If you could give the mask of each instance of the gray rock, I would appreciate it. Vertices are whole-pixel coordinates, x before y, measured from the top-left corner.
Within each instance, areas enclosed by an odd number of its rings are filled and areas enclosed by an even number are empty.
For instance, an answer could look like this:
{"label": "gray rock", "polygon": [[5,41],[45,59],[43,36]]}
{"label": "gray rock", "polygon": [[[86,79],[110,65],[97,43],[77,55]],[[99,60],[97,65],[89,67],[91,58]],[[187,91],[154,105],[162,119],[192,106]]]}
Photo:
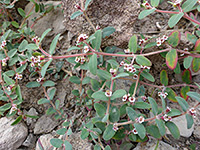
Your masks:
{"label": "gray rock", "polygon": [[[38,115],[38,113],[35,108],[31,108],[27,113],[27,115],[36,116]],[[29,125],[37,121],[35,120],[37,119],[34,119],[27,117],[26,123],[28,124],[26,125]]]}
{"label": "gray rock", "polygon": [[30,148],[34,148],[35,146],[36,138],[33,134],[29,134],[26,140],[24,141],[22,145]]}
{"label": "gray rock", "polygon": [[35,125],[34,132],[34,134],[38,134],[47,133],[51,132],[58,124],[58,121],[55,121],[51,118],[48,116],[44,115],[38,119]]}
{"label": "gray rock", "polygon": [[[172,120],[172,122],[175,123],[178,128],[180,132],[180,135],[187,138],[191,136],[194,130],[194,125],[191,127],[193,128],[187,129],[187,121],[185,115],[184,115],[176,118],[174,118]],[[168,134],[171,134],[168,129],[166,133]]]}
{"label": "gray rock", "polygon": [[[139,13],[140,4],[139,0],[94,0],[96,1],[92,1],[88,8],[87,13],[88,15],[95,27],[98,25],[102,28],[104,28],[108,26],[113,26],[116,30],[115,34],[112,36],[106,39],[106,45],[117,45],[115,46],[123,45],[127,45],[128,41],[128,39],[132,36],[132,32],[134,31],[133,25],[136,20]],[[70,1],[72,0],[62,0],[62,1],[64,5],[64,9],[65,25],[68,31],[69,30],[72,34],[72,35],[77,37],[80,33],[83,33],[90,34],[94,31],[91,26],[82,15],[73,20],[70,19],[70,16],[78,9],[74,8],[74,4],[80,4],[79,0]]]}
{"label": "gray rock", "polygon": [[18,125],[11,126],[11,123],[16,120],[9,118],[4,117],[0,119],[0,150],[14,150],[21,146],[23,142],[27,136],[28,132],[27,127],[22,123],[16,124]]}
{"label": "gray rock", "polygon": [[40,136],[36,144],[36,146],[35,150],[40,150],[39,144],[41,146],[46,150],[51,149],[49,148],[53,146],[50,144],[50,140],[54,137],[50,134],[47,134]]}
{"label": "gray rock", "polygon": [[199,139],[200,139],[200,125],[198,125],[197,127],[196,125],[194,132],[194,136]]}
{"label": "gray rock", "polygon": [[[158,141],[154,138],[150,137],[148,142],[144,144],[142,143],[138,143],[138,145],[132,150],[154,150],[156,146],[157,142]],[[168,144],[162,141],[159,141],[159,143],[157,149],[158,150],[177,150]]]}

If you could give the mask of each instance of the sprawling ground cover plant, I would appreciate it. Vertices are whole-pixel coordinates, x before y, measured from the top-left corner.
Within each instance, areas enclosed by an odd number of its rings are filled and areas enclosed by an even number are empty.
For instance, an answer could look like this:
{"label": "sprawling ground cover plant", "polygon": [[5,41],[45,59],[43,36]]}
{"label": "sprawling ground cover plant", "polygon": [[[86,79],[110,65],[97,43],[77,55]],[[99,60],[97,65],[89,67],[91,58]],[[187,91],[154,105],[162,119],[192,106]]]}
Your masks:
{"label": "sprawling ground cover plant", "polygon": [[[157,7],[161,0],[151,0],[150,3],[145,0],[141,6],[145,8],[139,15],[140,20],[154,12],[172,14],[168,22],[170,28],[174,27],[182,17],[191,21],[195,27],[195,33],[185,32],[186,38],[194,44],[194,48],[189,50],[186,46],[183,50],[177,48],[181,40],[181,31],[175,30],[168,35],[163,35],[156,38],[145,38],[141,33],[140,37],[133,35],[130,39],[126,50],[117,53],[113,48],[108,47],[104,49],[100,48],[102,39],[111,35],[116,30],[112,27],[107,27],[103,29],[94,26],[87,15],[87,9],[92,0],[86,0],[85,4],[80,0],[81,5],[76,4],[77,11],[72,14],[71,19],[78,17],[85,17],[94,29],[94,34],[88,35],[81,33],[77,39],[77,44],[67,50],[77,50],[77,54],[58,56],[53,55],[55,51],[60,35],[55,36],[50,46],[49,50],[44,50],[41,45],[45,36],[52,30],[48,28],[39,39],[32,30],[33,24],[30,28],[26,26],[25,20],[32,14],[26,14],[23,9],[18,8],[18,12],[24,19],[20,25],[15,21],[9,21],[6,17],[8,9],[12,8],[15,2],[5,1],[1,1],[1,16],[4,20],[1,26],[1,30],[0,71],[0,100],[7,103],[0,107],[0,112],[3,116],[7,110],[6,116],[18,116],[15,122],[11,123],[14,125],[27,117],[37,118],[37,116],[30,116],[22,113],[20,108],[23,103],[23,98],[19,82],[23,77],[24,71],[27,69],[31,76],[37,76],[36,81],[28,82],[26,86],[29,88],[37,88],[41,86],[44,91],[44,98],[38,100],[38,104],[43,104],[48,103],[52,106],[45,112],[49,115],[54,114],[54,118],[63,120],[63,127],[55,132],[60,136],[51,140],[51,144],[56,148],[72,149],[71,145],[67,140],[72,132],[71,128],[75,120],[67,117],[63,110],[59,108],[60,103],[59,99],[55,100],[56,89],[52,87],[49,93],[47,93],[47,88],[56,86],[54,82],[45,78],[46,73],[51,74],[51,70],[49,67],[54,60],[66,60],[74,65],[74,68],[81,68],[81,77],[70,75],[69,81],[80,86],[79,90],[73,90],[77,104],[87,109],[90,115],[90,111],[96,111],[95,116],[87,115],[81,127],[81,139],[87,138],[95,143],[94,150],[102,149],[109,150],[111,143],[116,143],[117,147],[132,146],[131,142],[143,142],[148,140],[148,136],[152,136],[159,140],[166,134],[166,128],[168,128],[174,138],[178,139],[180,136],[179,130],[176,125],[172,122],[173,118],[185,115],[188,129],[192,127],[196,113],[196,109],[200,104],[200,94],[196,92],[192,92],[193,89],[200,88],[198,84],[192,84],[192,80],[191,71],[198,72],[200,68],[200,42],[199,38],[200,34],[199,28],[200,22],[196,21],[196,16],[190,11],[200,10],[199,0],[188,0],[183,3],[181,0],[176,0],[170,3],[178,10],[174,11],[160,10]],[[159,53],[166,63],[164,65],[177,74],[182,74],[183,84],[169,85],[167,69],[160,72],[160,85],[153,84],[155,81],[154,75],[150,74],[152,63],[148,57]],[[40,11],[41,16],[55,8],[52,6],[45,6],[36,2],[32,0],[36,13]],[[116,86],[118,80],[129,80],[132,84],[128,92]],[[155,88],[156,96],[147,96],[145,92],[145,86],[150,86]],[[182,110],[168,108],[166,101],[169,100],[181,106]],[[197,101],[195,106],[190,107],[187,101],[189,97]],[[99,79],[85,76],[87,71],[88,71]],[[183,60],[183,65],[185,70],[181,71],[179,60]],[[175,87],[181,87],[180,93],[176,93],[173,89]],[[147,53],[142,51],[153,47],[154,51]],[[152,112],[153,117],[148,118],[147,111]],[[162,45],[165,49],[160,50],[155,50]],[[87,90],[86,85],[92,88]],[[116,58],[122,58],[121,62]],[[42,150],[42,143],[39,142]],[[161,108],[157,105],[161,103]],[[11,25],[14,29],[10,29]]]}

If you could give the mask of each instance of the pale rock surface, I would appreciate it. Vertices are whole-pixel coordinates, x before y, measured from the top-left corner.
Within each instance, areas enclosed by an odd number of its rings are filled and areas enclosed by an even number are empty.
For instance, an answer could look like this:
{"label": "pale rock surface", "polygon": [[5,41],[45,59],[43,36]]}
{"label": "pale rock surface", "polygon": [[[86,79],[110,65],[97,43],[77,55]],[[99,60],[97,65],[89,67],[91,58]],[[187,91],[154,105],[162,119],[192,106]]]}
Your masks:
{"label": "pale rock surface", "polygon": [[[156,146],[157,142],[158,141],[154,138],[150,137],[148,142],[144,144],[145,143],[138,143],[137,146],[132,150],[154,150]],[[162,141],[159,141],[159,146],[158,144],[157,150],[177,150],[168,144]]]}
{"label": "pale rock surface", "polygon": [[[175,123],[178,128],[180,132],[180,135],[187,138],[191,136],[194,130],[194,125],[191,127],[193,128],[187,129],[187,121],[185,115],[184,115],[176,118],[174,118],[172,120],[172,122]],[[171,134],[168,129],[166,133],[168,134]]]}
{"label": "pale rock surface", "polygon": [[55,121],[51,118],[48,116],[44,115],[40,117],[37,121],[35,125],[34,132],[34,134],[38,134],[47,133],[51,132],[58,124],[60,122],[56,121]]}
{"label": "pale rock surface", "polygon": [[[31,108],[27,113],[27,115],[36,116],[38,115],[38,113],[35,108]],[[26,125],[29,125],[37,121],[35,120],[37,119],[34,119],[27,117],[26,123],[28,124]]]}
{"label": "pale rock surface", "polygon": [[16,124],[18,125],[11,126],[12,122],[16,121],[15,120],[15,119],[3,117],[3,118],[0,119],[0,150],[14,150],[21,146],[23,142],[26,138],[28,133],[27,127],[22,123]]}
{"label": "pale rock surface", "polygon": [[36,144],[36,146],[35,150],[41,150],[39,146],[39,143],[41,143],[41,144],[44,149],[45,150],[47,150],[51,148],[53,146],[50,144],[50,140],[54,137],[50,134],[46,134],[41,136],[40,136]]}
{"label": "pale rock surface", "polygon": [[30,148],[34,148],[35,146],[36,138],[33,134],[29,134],[25,141],[24,141],[22,145]]}

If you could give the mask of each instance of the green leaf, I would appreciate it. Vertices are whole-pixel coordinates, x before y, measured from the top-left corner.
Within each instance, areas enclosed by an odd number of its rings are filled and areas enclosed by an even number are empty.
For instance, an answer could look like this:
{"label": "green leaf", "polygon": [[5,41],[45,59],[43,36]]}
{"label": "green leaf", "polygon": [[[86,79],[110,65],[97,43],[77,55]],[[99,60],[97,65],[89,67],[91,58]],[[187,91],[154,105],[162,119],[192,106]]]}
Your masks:
{"label": "green leaf", "polygon": [[56,109],[59,109],[60,104],[60,100],[58,98],[55,102]]}
{"label": "green leaf", "polygon": [[136,62],[140,65],[147,66],[151,66],[152,64],[150,60],[143,56],[139,55],[137,56],[136,57]]}
{"label": "green leaf", "polygon": [[11,124],[12,126],[18,124],[20,121],[21,123],[22,117],[22,115],[18,116],[16,120]]}
{"label": "green leaf", "polygon": [[189,69],[185,69],[187,70],[184,70],[182,74],[182,78],[183,82],[188,83],[186,84],[190,84],[192,82],[192,78],[191,71]]}
{"label": "green leaf", "polygon": [[51,63],[53,59],[51,59],[47,62],[46,62],[44,66],[42,67],[41,71],[41,75],[44,79],[44,77],[46,73],[47,69]]}
{"label": "green leaf", "polygon": [[180,137],[180,133],[178,127],[172,122],[166,122],[165,124],[174,138],[177,139],[181,138]]}
{"label": "green leaf", "polygon": [[82,129],[81,135],[81,139],[83,139],[83,140],[87,138],[89,135],[89,131],[88,133],[87,129],[83,128],[85,129]]}
{"label": "green leaf", "polygon": [[159,5],[160,1],[161,0],[151,0],[151,4],[153,7],[157,7]]}
{"label": "green leaf", "polygon": [[171,109],[170,113],[169,111],[167,115],[170,116],[176,116],[181,114],[181,112],[177,109]]}
{"label": "green leaf", "polygon": [[67,52],[74,50],[80,50],[80,48],[76,46],[71,46],[73,47],[68,48]]}
{"label": "green leaf", "polygon": [[92,94],[92,98],[97,99],[95,100],[99,100],[108,101],[108,99],[110,98],[106,97],[105,92],[99,91],[96,92]]}
{"label": "green leaf", "polygon": [[188,110],[189,106],[185,99],[182,98],[177,96],[176,98],[183,111],[186,112]]}
{"label": "green leaf", "polygon": [[107,122],[108,118],[109,118],[109,114],[107,114],[103,117],[102,122]]}
{"label": "green leaf", "polygon": [[51,145],[52,145],[57,148],[58,148],[62,147],[63,141],[62,140],[57,138],[52,138],[54,139],[50,139],[50,141]]}
{"label": "green leaf", "polygon": [[16,69],[16,72],[21,74],[26,68],[28,64],[26,63],[27,64],[23,65]]}
{"label": "green leaf", "polygon": [[85,9],[86,11],[89,5],[92,0],[86,0],[85,5]]}
{"label": "green leaf", "polygon": [[19,8],[17,9],[20,15],[24,18],[26,17],[26,13],[25,12],[22,8]]}
{"label": "green leaf", "polygon": [[56,92],[56,88],[52,88],[49,93],[48,95],[50,100],[53,100],[54,97]]}
{"label": "green leaf", "polygon": [[142,139],[144,139],[146,135],[146,130],[143,124],[138,123],[134,123],[134,127],[135,127],[137,132],[138,132],[139,137]]}
{"label": "green leaf", "polygon": [[133,107],[133,108],[146,109],[150,109],[151,107],[151,105],[147,103],[143,102],[135,102],[134,106]]}
{"label": "green leaf", "polygon": [[160,81],[162,85],[167,86],[168,84],[168,76],[166,70],[162,70],[160,74]]}
{"label": "green leaf", "polygon": [[170,28],[174,27],[179,21],[183,16],[185,14],[182,12],[178,13],[180,14],[176,14],[172,15],[168,21],[168,24]]}
{"label": "green leaf", "polygon": [[53,40],[51,43],[49,53],[51,56],[53,54],[56,48],[57,43],[61,34],[58,34]]}
{"label": "green leaf", "polygon": [[55,83],[53,82],[54,81],[48,80],[44,82],[42,86],[46,87],[55,86]]}
{"label": "green leaf", "polygon": [[9,51],[8,52],[8,57],[11,58],[16,54],[17,50],[18,49],[13,49]]}
{"label": "green leaf", "polygon": [[147,71],[143,71],[141,74],[141,76],[142,76],[148,80],[152,82],[155,82],[155,80],[153,76],[148,72]]}
{"label": "green leaf", "polygon": [[40,105],[41,104],[50,103],[50,101],[49,100],[45,98],[40,98],[42,99],[38,100],[37,104]]}
{"label": "green leaf", "polygon": [[169,69],[174,70],[176,67],[178,59],[177,51],[174,49],[173,49],[167,53],[166,58],[166,63]]}
{"label": "green leaf", "polygon": [[197,38],[195,35],[187,31],[185,33],[185,37],[188,38],[186,39],[195,44],[198,39]]}
{"label": "green leaf", "polygon": [[65,148],[65,150],[72,150],[72,146],[69,142],[65,140],[64,142]]}
{"label": "green leaf", "polygon": [[194,122],[192,115],[188,114],[184,115],[186,116],[187,124],[187,129],[189,129],[193,126]]}
{"label": "green leaf", "polygon": [[170,88],[166,88],[166,91],[168,94],[167,98],[171,101],[173,102],[177,102],[176,98],[174,97],[176,97],[176,93]]}
{"label": "green leaf", "polygon": [[152,111],[154,115],[157,115],[158,113],[158,106],[156,102],[153,98],[149,97],[148,96],[148,101],[149,101],[152,107]]}
{"label": "green leaf", "polygon": [[6,83],[6,84],[11,85],[15,84],[15,81],[13,80],[5,74],[3,74],[3,78]]}
{"label": "green leaf", "polygon": [[19,46],[18,48],[20,53],[21,52],[25,50],[26,50],[26,48],[28,44],[27,40],[23,40]]}
{"label": "green leaf", "polygon": [[11,103],[6,103],[8,104],[4,104],[4,105],[0,107],[0,112],[3,112],[11,108]]}
{"label": "green leaf", "polygon": [[109,120],[114,123],[119,121],[120,117],[120,113],[119,109],[115,106],[114,106],[110,109],[110,113]]}
{"label": "green leaf", "polygon": [[26,87],[31,88],[40,87],[40,83],[39,83],[35,81],[31,82],[28,82],[26,85]]}
{"label": "green leaf", "polygon": [[156,9],[154,7],[153,9],[145,10],[144,10],[141,12],[140,13],[138,17],[138,19],[142,19],[154,12]]}
{"label": "green leaf", "polygon": [[133,121],[135,121],[136,117],[137,119],[137,114],[135,110],[134,109],[130,107],[126,107],[126,113],[127,113],[129,118]]}
{"label": "green leaf", "polygon": [[15,28],[19,28],[19,24],[15,21],[12,21],[11,23]]}
{"label": "green leaf", "polygon": [[155,138],[159,139],[160,137],[161,139],[160,131],[159,133],[159,128],[155,125],[150,125],[152,126],[147,126],[146,129],[147,133],[148,133]]}
{"label": "green leaf", "polygon": [[103,139],[107,141],[109,140],[114,136],[115,132],[113,129],[113,125],[111,124],[109,124],[106,128],[106,129],[103,134]]}
{"label": "green leaf", "polygon": [[130,52],[136,53],[137,49],[137,37],[138,36],[134,35],[130,38],[128,46],[130,50]]}
{"label": "green leaf", "polygon": [[177,45],[179,44],[181,39],[181,35],[180,31],[176,31],[176,30],[172,32],[169,34],[169,37],[167,41],[168,41],[169,45],[171,45],[173,47],[179,46]]}
{"label": "green leaf", "polygon": [[81,83],[80,78],[79,78],[76,76],[71,76],[69,79],[69,81],[76,84],[80,84]]}
{"label": "green leaf", "polygon": [[113,80],[121,77],[125,77],[129,76],[129,74],[124,72],[120,73],[116,76],[112,78]]}
{"label": "green leaf", "polygon": [[113,27],[107,26],[109,27],[104,28],[102,31],[102,37],[104,38],[109,36],[115,32],[115,28]]}
{"label": "green leaf", "polygon": [[110,146],[108,145],[107,145],[104,150],[111,150]]}
{"label": "green leaf", "polygon": [[159,129],[160,134],[163,136],[164,136],[166,132],[165,125],[164,121],[159,119],[160,120],[157,119],[155,120],[157,125]]}
{"label": "green leaf", "polygon": [[64,135],[66,133],[67,129],[66,128],[62,128],[56,131],[56,133],[60,135]]}
{"label": "green leaf", "polygon": [[183,64],[185,69],[187,69],[191,66],[193,58],[192,56],[187,56],[189,57],[184,58],[184,60]]}
{"label": "green leaf", "polygon": [[90,80],[92,87],[92,88],[94,91],[98,91],[100,88],[100,84],[97,80],[93,79]]}
{"label": "green leaf", "polygon": [[89,63],[88,66],[89,64],[89,69],[92,74],[95,75],[96,75],[97,71],[97,56],[98,55],[94,54],[90,57]]}
{"label": "green leaf", "polygon": [[188,12],[192,10],[193,6],[194,7],[198,0],[189,0],[185,1],[182,5],[182,8],[184,12]]}
{"label": "green leaf", "polygon": [[111,74],[104,70],[98,69],[97,70],[97,74],[98,76],[103,78],[107,80],[110,80],[111,78]]}
{"label": "green leaf", "polygon": [[111,100],[113,100],[117,98],[123,97],[126,93],[126,91],[122,89],[118,89],[120,90],[116,90],[111,97]]}
{"label": "green leaf", "polygon": [[19,100],[22,101],[21,89],[19,85],[17,85],[16,90],[16,95],[17,95]]}
{"label": "green leaf", "polygon": [[190,87],[188,86],[184,86],[186,87],[182,87],[181,90],[180,94],[182,98],[184,98],[186,101],[188,99],[187,92],[191,91],[190,90]]}
{"label": "green leaf", "polygon": [[104,117],[106,113],[106,109],[102,104],[96,103],[94,104],[94,108],[99,117]]}
{"label": "green leaf", "polygon": [[96,39],[92,40],[92,45],[95,50],[99,50],[101,45],[102,37],[102,30],[97,30],[94,34],[95,38]]}
{"label": "green leaf", "polygon": [[28,115],[27,114],[24,116],[34,119],[40,118],[38,116]]}
{"label": "green leaf", "polygon": [[49,27],[47,30],[45,30],[41,36],[39,43],[39,45],[40,45],[42,41],[45,37],[51,30]]}
{"label": "green leaf", "polygon": [[31,50],[37,50],[38,48],[39,47],[35,44],[31,43],[31,44],[26,45],[26,49]]}
{"label": "green leaf", "polygon": [[83,12],[79,10],[79,11],[74,12],[71,16],[70,19],[72,20],[79,16],[83,14]]}
{"label": "green leaf", "polygon": [[200,68],[200,58],[193,58],[192,65],[192,71],[194,72],[198,72]]}
{"label": "green leaf", "polygon": [[200,102],[200,94],[199,94],[196,92],[188,92],[187,95],[196,100],[199,102]]}

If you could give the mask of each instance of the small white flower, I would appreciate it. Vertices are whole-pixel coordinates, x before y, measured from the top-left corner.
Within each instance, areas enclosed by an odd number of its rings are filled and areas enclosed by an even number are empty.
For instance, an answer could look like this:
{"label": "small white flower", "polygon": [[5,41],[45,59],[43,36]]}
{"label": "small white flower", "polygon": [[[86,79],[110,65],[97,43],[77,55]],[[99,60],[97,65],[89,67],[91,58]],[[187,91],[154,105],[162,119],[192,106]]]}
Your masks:
{"label": "small white flower", "polygon": [[136,129],[135,127],[131,132],[134,134],[138,134],[137,130]]}
{"label": "small white flower", "polygon": [[80,34],[78,38],[77,43],[78,43],[82,42],[88,38],[89,37],[85,34]]}
{"label": "small white flower", "polygon": [[131,53],[130,52],[130,49],[126,49],[123,51],[127,54]]}
{"label": "small white flower", "polygon": [[135,75],[134,73],[133,78],[135,81],[138,77],[138,75],[136,74]]}
{"label": "small white flower", "polygon": [[113,125],[113,129],[115,132],[119,129],[117,125],[116,124],[115,122]]}
{"label": "small white flower", "polygon": [[39,78],[36,80],[39,84],[41,82],[43,78]]}
{"label": "small white flower", "polygon": [[90,50],[88,46],[84,46],[84,53],[90,52],[88,51]]}
{"label": "small white flower", "polygon": [[12,104],[12,106],[10,110],[10,113],[8,114],[10,114],[15,111],[17,110],[17,105],[16,104]]}
{"label": "small white flower", "polygon": [[157,46],[160,46],[162,43],[160,38],[157,38],[156,40]]}
{"label": "small white flower", "polygon": [[196,109],[194,108],[190,108],[189,111],[190,115],[192,115],[195,119],[196,117]]}
{"label": "small white flower", "polygon": [[80,61],[80,57],[76,57],[75,60],[76,63],[79,63]]}
{"label": "small white flower", "polygon": [[122,101],[125,101],[123,102],[127,101],[128,97],[128,95],[124,95],[122,99]]}
{"label": "small white flower", "polygon": [[135,97],[130,97],[128,98],[129,102],[134,103],[135,101]]}
{"label": "small white flower", "polygon": [[11,87],[9,85],[7,88],[8,91],[11,91]]}
{"label": "small white flower", "polygon": [[120,64],[120,66],[123,66],[124,65],[124,61],[121,61]]}
{"label": "small white flower", "polygon": [[21,80],[22,79],[22,75],[18,73],[17,73],[15,77],[15,79],[17,79]]}
{"label": "small white flower", "polygon": [[136,118],[136,122],[141,124],[142,123],[144,122],[145,118],[142,116],[138,117],[140,118]]}
{"label": "small white flower", "polygon": [[172,117],[167,115],[166,113],[162,118],[164,121],[172,121]]}
{"label": "small white flower", "polygon": [[166,111],[166,113],[170,112],[171,110],[172,109],[167,106]]}
{"label": "small white flower", "polygon": [[129,64],[125,63],[124,66],[124,68],[126,71],[129,66]]}
{"label": "small white flower", "polygon": [[111,97],[112,95],[112,91],[108,90],[106,90],[105,94],[107,97]]}

